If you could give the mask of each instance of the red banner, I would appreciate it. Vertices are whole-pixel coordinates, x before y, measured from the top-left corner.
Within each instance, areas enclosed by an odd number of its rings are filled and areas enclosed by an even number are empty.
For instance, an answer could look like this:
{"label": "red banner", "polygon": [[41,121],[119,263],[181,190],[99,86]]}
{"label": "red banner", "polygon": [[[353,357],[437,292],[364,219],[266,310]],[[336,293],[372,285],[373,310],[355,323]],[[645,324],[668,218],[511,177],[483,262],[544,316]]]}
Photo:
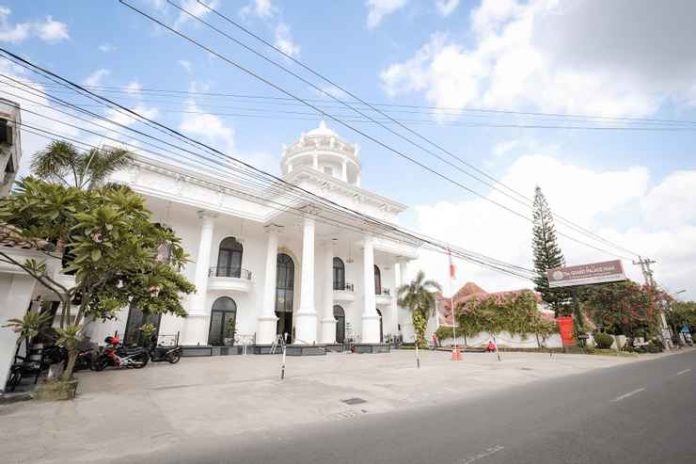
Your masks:
{"label": "red banner", "polygon": [[569,346],[575,344],[573,336],[573,318],[569,316],[564,316],[556,319],[559,326],[560,335],[564,346]]}

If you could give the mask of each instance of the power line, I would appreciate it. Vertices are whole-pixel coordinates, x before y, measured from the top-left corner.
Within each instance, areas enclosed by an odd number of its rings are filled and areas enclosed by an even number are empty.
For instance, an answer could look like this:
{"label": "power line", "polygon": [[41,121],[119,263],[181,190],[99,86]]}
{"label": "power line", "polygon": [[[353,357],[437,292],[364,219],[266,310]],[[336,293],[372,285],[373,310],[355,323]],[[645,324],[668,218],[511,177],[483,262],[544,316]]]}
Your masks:
{"label": "power line", "polygon": [[[410,161],[423,169],[460,188],[498,206],[503,209],[532,223],[530,218],[503,204],[489,198],[461,183],[406,154],[394,148],[373,136],[353,126],[296,95],[257,73],[187,35],[171,27],[160,20],[146,13],[123,0],[118,0],[125,6],[176,35],[196,46],[282,93],[297,100],[328,118],[399,156]],[[625,259],[631,259],[626,257],[598,247],[558,231],[562,236],[601,252],[609,254]],[[324,90],[291,71],[287,71],[294,76],[320,91]],[[241,43],[236,39],[231,38],[227,33],[220,33],[247,49],[251,48]],[[267,57],[260,55],[263,59],[274,64],[279,67],[285,68]],[[346,103],[338,100],[341,103],[359,113],[363,114]],[[208,23],[194,16],[199,22]],[[214,30],[220,30],[211,25]],[[330,97],[336,99],[332,95],[326,94]],[[404,135],[398,134],[402,139]],[[256,55],[260,54],[252,50]],[[434,154],[437,158],[442,158]]]}
{"label": "power line", "polygon": [[[469,173],[465,173],[476,180],[502,193],[509,198],[521,202],[495,186],[498,185],[522,199],[522,204],[529,206],[530,199],[525,195],[509,187],[476,166],[468,162],[430,139],[423,136],[364,100],[354,93],[287,53],[257,34],[200,0],[195,0],[201,5],[214,14],[284,57],[340,91],[387,118],[393,123],[446,154],[493,182],[493,185]],[[620,245],[616,244],[573,222],[559,215],[555,215],[559,221],[572,229],[593,237],[609,245],[633,254],[638,254]],[[237,40],[230,37],[197,16],[170,0],[166,0],[169,4],[186,13],[193,18],[219,32],[234,42],[241,45],[246,49],[251,50],[248,46],[242,44]],[[314,88],[334,100],[344,105],[346,104],[334,95],[317,86],[310,84]],[[392,133],[410,142],[415,146],[440,159],[437,155],[388,129]],[[299,77],[294,73],[276,62],[272,62],[273,64],[294,76]],[[303,82],[308,83],[305,79],[300,78]],[[256,52],[252,51],[259,56],[263,56]],[[352,109],[352,105],[346,105]]]}
{"label": "power line", "polygon": [[[367,225],[386,227],[388,233],[398,233],[409,239],[410,243],[414,240],[420,243],[427,243],[435,251],[445,254],[447,249],[451,249],[455,255],[461,258],[496,270],[527,279],[531,277],[533,271],[479,254],[457,247],[446,245],[436,240],[432,240],[425,236],[412,233],[403,229],[399,229],[392,225],[350,209],[305,190],[298,186],[291,184],[264,171],[259,170],[235,158],[229,156],[203,143],[190,138],[166,126],[151,120],[108,99],[90,92],[76,84],[3,49],[0,50],[14,62],[36,73],[41,74],[56,82],[62,81],[68,86],[76,89],[84,95],[92,97],[104,102],[111,106],[138,117],[141,121],[153,124],[171,133],[176,134],[198,145],[220,154],[229,159],[250,167],[253,171],[273,178],[288,186],[336,207],[344,212],[350,212],[364,220]],[[522,274],[510,269],[518,269],[523,271],[527,274]],[[130,130],[135,130],[124,125],[123,127]],[[387,235],[390,240],[395,237]],[[113,120],[108,122],[116,124]]]}

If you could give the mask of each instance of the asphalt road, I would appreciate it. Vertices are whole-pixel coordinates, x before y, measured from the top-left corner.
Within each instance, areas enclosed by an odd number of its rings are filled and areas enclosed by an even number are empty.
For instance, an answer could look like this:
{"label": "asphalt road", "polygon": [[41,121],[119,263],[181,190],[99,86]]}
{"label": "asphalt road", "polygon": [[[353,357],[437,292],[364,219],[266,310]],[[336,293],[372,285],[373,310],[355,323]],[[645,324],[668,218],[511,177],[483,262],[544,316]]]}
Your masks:
{"label": "asphalt road", "polygon": [[548,381],[540,381],[473,400],[453,402],[445,406],[427,407],[402,412],[370,415],[360,413],[361,408],[369,409],[369,403],[355,406],[358,417],[316,425],[249,433],[230,438],[181,443],[178,447],[135,459],[121,458],[119,462],[234,463],[305,463],[400,463],[490,464],[505,463],[593,463],[610,464],[631,463],[696,462],[696,351],[689,351],[675,355]]}

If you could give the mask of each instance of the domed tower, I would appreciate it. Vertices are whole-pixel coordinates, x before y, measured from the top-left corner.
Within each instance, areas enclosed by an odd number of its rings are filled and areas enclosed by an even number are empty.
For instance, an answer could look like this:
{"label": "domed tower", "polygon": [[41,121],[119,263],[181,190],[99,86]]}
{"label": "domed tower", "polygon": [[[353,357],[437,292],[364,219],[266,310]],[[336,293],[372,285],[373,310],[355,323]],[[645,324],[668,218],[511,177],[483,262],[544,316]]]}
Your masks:
{"label": "domed tower", "polygon": [[358,157],[358,146],[340,138],[335,131],[327,127],[324,121],[321,121],[319,127],[302,134],[297,141],[288,146],[284,146],[281,164],[281,169],[283,176],[300,169],[313,169],[352,185],[360,186],[360,165]]}

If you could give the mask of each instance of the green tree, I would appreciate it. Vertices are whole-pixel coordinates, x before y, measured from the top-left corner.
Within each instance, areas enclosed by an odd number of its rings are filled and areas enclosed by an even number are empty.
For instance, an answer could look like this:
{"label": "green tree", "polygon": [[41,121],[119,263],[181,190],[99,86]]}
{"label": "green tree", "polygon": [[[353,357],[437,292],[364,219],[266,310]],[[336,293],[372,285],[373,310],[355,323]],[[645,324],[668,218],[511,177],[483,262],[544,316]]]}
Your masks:
{"label": "green tree", "polygon": [[133,157],[132,153],[126,150],[117,148],[95,148],[81,152],[73,145],[64,141],[53,141],[42,151],[35,154],[32,160],[32,169],[35,176],[45,181],[66,186],[71,186],[81,190],[92,190],[103,185],[110,174],[129,165],[132,161]]}
{"label": "green tree", "polygon": [[672,304],[670,309],[666,314],[668,323],[675,333],[679,333],[684,325],[686,325],[692,333],[696,328],[696,302],[692,301],[679,301]]}
{"label": "green tree", "polygon": [[[28,176],[17,183],[17,188],[13,194],[0,200],[0,224],[9,224],[14,234],[31,243],[46,255],[46,259],[18,261],[5,251],[0,250],[0,260],[17,266],[58,297],[60,303],[60,326],[58,330],[58,342],[68,350],[69,358],[62,380],[70,380],[77,353],[77,343],[82,337],[85,320],[112,319],[120,309],[132,304],[146,312],[155,314],[170,313],[186,316],[180,298],[181,294],[194,292],[195,288],[179,271],[187,259],[179,240],[171,230],[153,222],[142,197],[124,186],[110,185],[96,186],[94,176],[86,184],[70,185],[49,182]],[[63,262],[63,272],[74,274],[75,285],[67,287],[55,279],[48,263],[62,257],[61,251],[70,249],[71,259]],[[162,246],[169,250],[166,259],[161,259]]]}
{"label": "green tree", "polygon": [[600,285],[586,286],[581,292],[579,298],[583,307],[596,325],[607,332],[618,335],[622,334],[630,337],[659,335],[659,319],[658,304],[664,293],[647,286],[641,286],[631,281],[624,281]]}
{"label": "green tree", "polygon": [[542,299],[549,304],[557,316],[566,309],[564,307],[569,295],[567,290],[560,288],[550,289],[547,274],[547,270],[564,266],[565,262],[562,252],[558,244],[552,212],[540,187],[536,186],[533,207],[533,244],[534,266],[537,275],[534,279],[536,291],[542,295]]}
{"label": "green tree", "polygon": [[436,306],[435,294],[441,290],[440,286],[437,282],[425,279],[425,275],[423,271],[419,271],[415,279],[408,284],[404,285],[398,289],[398,304],[403,307],[407,307],[411,312],[412,320],[416,334],[416,343],[421,348],[426,348],[425,332],[428,318],[434,313]]}

